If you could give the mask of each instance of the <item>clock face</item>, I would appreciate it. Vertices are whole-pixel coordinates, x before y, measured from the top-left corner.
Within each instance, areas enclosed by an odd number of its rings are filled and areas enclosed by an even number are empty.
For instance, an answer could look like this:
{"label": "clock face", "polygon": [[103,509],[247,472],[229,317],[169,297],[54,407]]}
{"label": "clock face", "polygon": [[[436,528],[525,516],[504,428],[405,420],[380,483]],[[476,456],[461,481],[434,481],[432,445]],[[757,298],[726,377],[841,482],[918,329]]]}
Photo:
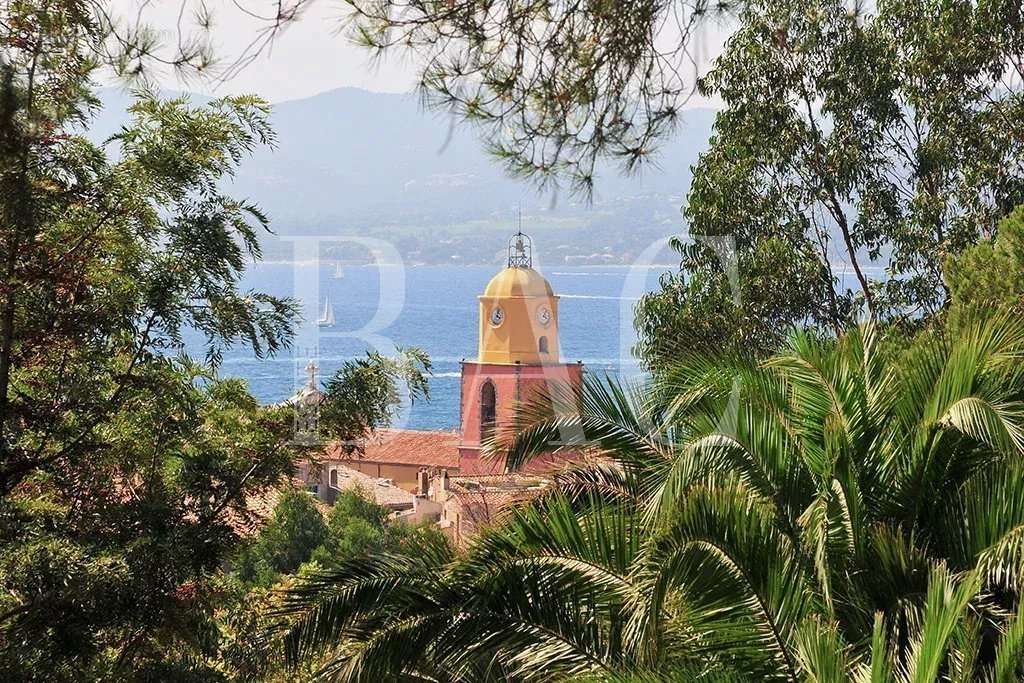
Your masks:
{"label": "clock face", "polygon": [[490,316],[490,323],[496,327],[501,325],[504,320],[505,316],[503,309],[499,306],[497,306],[492,309]]}
{"label": "clock face", "polygon": [[540,325],[546,328],[550,323],[552,319],[552,313],[549,307],[543,306],[538,309],[537,314],[537,319]]}

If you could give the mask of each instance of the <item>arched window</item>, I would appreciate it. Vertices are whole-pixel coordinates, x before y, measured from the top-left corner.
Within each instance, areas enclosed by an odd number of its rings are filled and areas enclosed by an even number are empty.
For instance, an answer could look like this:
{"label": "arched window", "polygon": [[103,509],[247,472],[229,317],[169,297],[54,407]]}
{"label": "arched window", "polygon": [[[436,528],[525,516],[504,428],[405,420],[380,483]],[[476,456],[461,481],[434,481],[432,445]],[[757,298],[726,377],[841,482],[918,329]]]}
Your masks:
{"label": "arched window", "polygon": [[541,336],[538,341],[539,352],[545,354],[549,353],[548,346],[548,341],[546,336]]}
{"label": "arched window", "polygon": [[494,384],[488,379],[481,388],[480,403],[480,420],[481,432],[480,436],[481,440],[485,439],[490,435],[494,428],[496,423],[496,392]]}
{"label": "arched window", "polygon": [[330,485],[333,489],[338,487],[338,470],[332,469],[330,472]]}

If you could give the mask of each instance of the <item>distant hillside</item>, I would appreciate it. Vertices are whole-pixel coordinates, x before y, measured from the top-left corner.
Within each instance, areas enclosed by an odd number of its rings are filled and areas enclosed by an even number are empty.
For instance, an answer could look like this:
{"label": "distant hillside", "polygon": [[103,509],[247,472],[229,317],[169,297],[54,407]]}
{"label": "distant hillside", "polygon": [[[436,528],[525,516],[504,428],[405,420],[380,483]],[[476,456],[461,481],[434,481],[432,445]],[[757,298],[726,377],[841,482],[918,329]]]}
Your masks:
{"label": "distant hillside", "polygon": [[[660,149],[657,168],[649,165],[639,177],[626,178],[610,167],[600,172],[594,204],[582,205],[568,197],[537,196],[525,182],[508,178],[467,126],[450,126],[446,117],[423,111],[413,95],[380,94],[344,87],[306,99],[284,102],[274,106],[273,124],[278,136],[277,149],[261,151],[245,162],[233,184],[235,194],[255,199],[271,216],[275,231],[282,235],[355,234],[385,238],[395,243],[407,259],[431,262],[458,260],[483,263],[494,259],[496,233],[505,234],[514,224],[518,206],[522,207],[525,230],[531,232],[550,255],[558,247],[558,259],[580,260],[605,251],[594,260],[624,261],[656,239],[680,230],[679,210],[691,179],[690,168],[707,144],[715,112],[697,109],[685,111],[679,131]],[[92,136],[100,139],[115,131],[124,120],[124,108],[131,99],[123,92],[109,89],[102,94],[106,106],[93,127]]]}

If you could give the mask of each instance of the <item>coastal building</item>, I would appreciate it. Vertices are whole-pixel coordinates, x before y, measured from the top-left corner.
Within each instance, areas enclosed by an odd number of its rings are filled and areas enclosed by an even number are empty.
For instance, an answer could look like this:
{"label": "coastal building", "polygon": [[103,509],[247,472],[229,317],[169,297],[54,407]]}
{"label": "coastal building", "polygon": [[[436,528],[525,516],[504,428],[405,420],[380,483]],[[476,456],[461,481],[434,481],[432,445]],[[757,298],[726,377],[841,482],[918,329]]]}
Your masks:
{"label": "coastal building", "polygon": [[436,522],[447,533],[457,546],[462,546],[488,524],[492,523],[511,505],[529,500],[543,492],[548,482],[544,476],[515,473],[458,477],[448,477],[445,472],[433,478],[426,498],[439,506]]}
{"label": "coastal building", "polygon": [[319,409],[324,397],[318,386],[317,379],[318,366],[311,360],[306,366],[307,382],[292,396],[281,404],[292,408],[294,438],[300,442],[315,442],[319,424]]}
{"label": "coastal building", "polygon": [[517,407],[558,386],[577,384],[582,380],[582,363],[563,363],[560,358],[558,309],[559,299],[546,279],[532,267],[532,245],[528,237],[520,233],[509,241],[507,267],[493,277],[478,300],[479,312],[478,353],[476,360],[463,361],[461,371],[461,439],[459,451],[461,473],[493,474],[503,470],[503,463],[481,460],[481,445],[495,432],[512,426]]}
{"label": "coastal building", "polygon": [[461,362],[460,431],[454,432],[381,429],[355,453],[349,453],[338,445],[328,445],[315,467],[305,467],[302,473],[308,488],[324,501],[331,503],[344,482],[354,481],[356,477],[340,478],[347,471],[382,482],[383,487],[401,489],[414,496],[413,514],[419,518],[434,517],[460,544],[510,502],[537,494],[545,482],[545,476],[565,463],[564,457],[539,458],[523,472],[507,474],[503,460],[484,457],[484,445],[491,436],[513,427],[519,407],[552,391],[561,391],[582,382],[583,364],[562,362],[560,355],[559,322],[559,298],[545,278],[533,266],[531,238],[519,232],[509,240],[506,266],[491,279],[478,299],[479,328],[477,358]]}

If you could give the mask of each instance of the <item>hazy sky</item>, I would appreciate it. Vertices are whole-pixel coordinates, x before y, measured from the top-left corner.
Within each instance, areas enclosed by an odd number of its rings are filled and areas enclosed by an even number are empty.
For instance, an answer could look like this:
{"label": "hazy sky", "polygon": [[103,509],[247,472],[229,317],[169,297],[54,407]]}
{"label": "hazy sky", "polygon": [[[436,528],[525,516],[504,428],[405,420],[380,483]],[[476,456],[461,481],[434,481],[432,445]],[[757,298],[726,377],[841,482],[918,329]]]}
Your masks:
{"label": "hazy sky", "polygon": [[[351,44],[339,31],[347,8],[337,0],[314,0],[299,21],[293,24],[254,62],[224,84],[196,81],[182,84],[170,73],[163,73],[159,79],[166,88],[212,93],[254,92],[273,102],[301,98],[339,87],[350,86],[381,92],[408,92],[416,82],[416,65],[409,58],[393,57],[383,63],[371,63],[367,50]],[[226,63],[245,50],[248,43],[257,37],[261,22],[245,15],[231,0],[207,0],[205,4],[214,17],[213,40],[216,54]],[[154,0],[145,5],[145,20],[161,32],[165,43],[175,42],[181,6],[177,0]],[[720,51],[723,33],[715,28],[706,32],[699,47],[706,62]],[[115,10],[135,16],[139,4],[138,0],[113,0]],[[256,12],[274,7],[268,0],[238,0],[247,9]],[[182,15],[181,25],[186,29],[194,25],[189,10]]]}

